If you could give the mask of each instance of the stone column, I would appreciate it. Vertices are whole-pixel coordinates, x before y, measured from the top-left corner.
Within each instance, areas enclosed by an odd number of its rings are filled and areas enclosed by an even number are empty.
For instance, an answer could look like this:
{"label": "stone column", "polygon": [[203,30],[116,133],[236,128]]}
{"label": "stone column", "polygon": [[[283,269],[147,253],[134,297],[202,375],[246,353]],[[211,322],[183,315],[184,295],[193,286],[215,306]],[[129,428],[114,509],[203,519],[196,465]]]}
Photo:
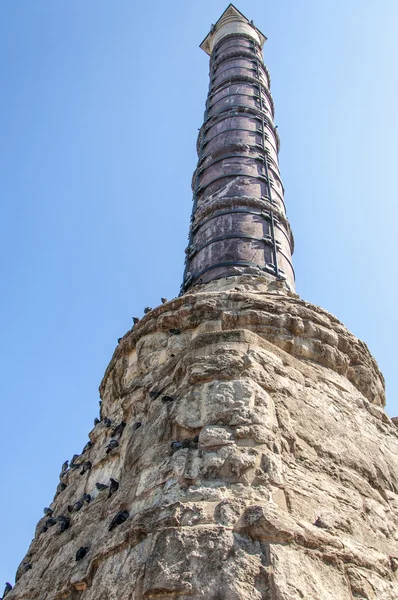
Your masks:
{"label": "stone column", "polygon": [[[261,159],[255,160],[251,144],[260,139],[255,129],[254,78],[265,82],[268,76],[262,68],[225,95],[220,82],[229,62],[223,59],[239,50],[254,58],[259,54],[260,33],[231,6],[202,45],[221,63],[216,71],[212,111],[225,102],[247,102],[242,112],[225,118],[249,135],[239,142],[223,132],[212,150],[205,147],[195,215],[192,244],[199,246],[190,259],[193,276],[186,293],[147,312],[119,342],[100,386],[101,412],[81,452],[62,467],[54,497],[37,525],[33,540],[17,572],[17,583],[6,600],[391,600],[398,599],[398,429],[384,411],[384,379],[368,349],[331,314],[301,299],[288,288],[293,284],[292,273],[282,259],[290,238],[281,196],[262,197],[268,180],[261,179],[259,165],[267,152],[257,149]],[[276,254],[288,285],[278,279],[276,271],[249,270],[248,265],[216,267],[228,248],[214,239],[224,232],[258,235],[261,227],[271,236],[271,217],[279,214],[274,233],[280,241]],[[214,160],[225,153],[254,176],[230,174],[228,160],[222,159],[222,171]],[[235,259],[248,259],[247,244],[261,244],[243,236],[232,249]],[[255,260],[265,267],[272,258],[272,245],[263,242]],[[229,188],[221,195],[218,181],[208,183],[225,172]],[[270,97],[260,89],[261,100],[272,113]],[[212,239],[211,250],[198,249],[208,239]],[[195,273],[214,266],[196,279]],[[200,277],[215,278],[199,285]]]}
{"label": "stone column", "polygon": [[279,138],[274,123],[274,107],[270,89],[269,73],[263,62],[262,49],[266,37],[236,9],[230,5],[200,46],[210,55],[210,84],[203,124],[198,139],[198,165],[193,177],[193,208],[183,287],[184,291],[195,285],[219,278],[242,274],[269,275],[286,281],[290,289],[294,289],[294,274],[291,258],[293,250],[293,238],[286,216],[283,196],[284,192],[278,165]]}

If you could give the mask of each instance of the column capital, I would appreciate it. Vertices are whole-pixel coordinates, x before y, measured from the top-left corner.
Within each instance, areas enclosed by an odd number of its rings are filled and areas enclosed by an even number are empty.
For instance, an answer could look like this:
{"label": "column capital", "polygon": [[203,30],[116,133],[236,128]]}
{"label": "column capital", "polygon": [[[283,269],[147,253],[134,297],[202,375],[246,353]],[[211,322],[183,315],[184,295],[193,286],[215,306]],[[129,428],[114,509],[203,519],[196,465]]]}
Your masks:
{"label": "column capital", "polygon": [[216,24],[212,26],[210,31],[203,41],[200,46],[207,54],[211,55],[213,49],[220,39],[227,35],[234,33],[240,33],[248,35],[254,39],[262,48],[267,38],[260,30],[255,27],[252,21],[249,21],[231,2],[228,6],[216,23]]}

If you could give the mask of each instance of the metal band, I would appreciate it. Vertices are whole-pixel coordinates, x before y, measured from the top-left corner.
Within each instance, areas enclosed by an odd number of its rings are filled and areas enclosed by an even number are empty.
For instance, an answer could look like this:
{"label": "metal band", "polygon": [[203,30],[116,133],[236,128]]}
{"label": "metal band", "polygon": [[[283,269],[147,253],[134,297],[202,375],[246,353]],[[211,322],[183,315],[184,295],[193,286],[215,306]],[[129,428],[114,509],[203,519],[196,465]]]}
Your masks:
{"label": "metal band", "polygon": [[252,37],[245,33],[239,32],[237,33],[231,33],[222,37],[214,46],[212,54],[219,51],[219,49],[223,44],[232,39],[240,38],[243,39],[247,40],[250,44],[261,51],[261,47],[260,46]]}
{"label": "metal band", "polygon": [[248,46],[240,44],[236,44],[232,46],[228,46],[228,47],[222,50],[220,50],[220,46],[221,46],[223,42],[230,41],[232,40],[228,39],[230,40],[225,40],[222,38],[218,44],[217,44],[213,50],[212,57],[215,61],[216,57],[215,55],[221,52],[225,52],[228,48],[237,48],[252,49],[259,50],[259,46],[256,46],[255,42],[251,43],[248,39],[247,41],[251,44]]}
{"label": "metal band", "polygon": [[278,249],[279,253],[283,256],[289,265],[292,271],[294,280],[296,279],[295,276],[295,271],[293,265],[291,261],[286,255],[279,247]]}
{"label": "metal band", "polygon": [[220,66],[221,65],[231,60],[244,60],[249,61],[253,63],[255,70],[257,57],[252,55],[248,55],[248,56],[241,54],[240,55],[234,56],[228,56],[224,58],[223,58],[213,66],[214,70],[217,70]]}
{"label": "metal band", "polygon": [[227,71],[239,68],[241,69],[248,70],[254,72],[256,72],[256,68],[254,67],[236,66],[234,67],[229,67],[221,72],[220,74],[214,75],[213,75],[211,80],[213,84],[215,80]]}
{"label": "metal band", "polygon": [[260,135],[261,135],[261,131],[244,128],[228,128],[216,134],[209,139],[208,140],[204,140],[203,146],[207,145],[209,143],[214,139],[220,135],[231,131],[244,131],[255,134]]}
{"label": "metal band", "polygon": [[229,158],[235,158],[248,159],[255,160],[263,162],[263,157],[257,154],[256,156],[240,154],[227,154],[215,159],[204,166],[202,166],[198,168],[199,174],[200,176],[206,170],[215,164]]}
{"label": "metal band", "polygon": [[[251,61],[254,65],[254,69],[252,70],[256,70],[258,58],[257,56],[249,55],[250,56],[240,55],[239,54],[236,56],[229,56],[225,58],[220,60],[220,61],[213,65],[213,69],[215,70],[219,68],[219,66],[226,62],[230,60],[247,60]],[[268,83],[268,74],[265,66],[263,63],[259,62],[259,66],[263,68],[264,72],[267,81]],[[230,67],[233,68],[235,67]]]}
{"label": "metal band", "polygon": [[218,67],[229,60],[238,59],[245,59],[255,61],[259,58],[253,49],[245,48],[248,51],[244,53],[240,51],[235,51],[233,46],[229,49],[232,50],[226,56],[222,56],[218,58],[213,61],[213,68],[218,70]]}
{"label": "metal band", "polygon": [[[245,142],[245,146],[258,152],[264,153],[264,149],[262,145],[260,144],[246,144]],[[276,172],[280,171],[279,170],[279,166],[277,162],[270,156],[270,152],[268,148],[267,147],[265,151],[266,153],[269,161],[273,166],[274,164],[277,171]],[[198,165],[206,160],[210,156],[212,156],[212,154],[207,154],[209,155],[203,155],[199,163],[198,161]],[[225,155],[228,156],[234,156],[232,155]],[[208,167],[203,167],[206,168]]]}
{"label": "metal band", "polygon": [[260,212],[244,209],[236,208],[234,209],[228,209],[220,211],[216,214],[214,214],[199,222],[192,227],[194,232],[195,232],[200,228],[215,218],[228,214],[235,213],[241,213],[250,214],[255,216],[259,216],[264,218],[264,220],[270,220],[271,216],[264,211]]}
{"label": "metal band", "polygon": [[264,236],[260,238],[253,236],[249,234],[240,234],[228,234],[209,239],[198,247],[192,246],[192,252],[189,251],[189,246],[187,254],[190,259],[206,247],[214,243],[228,239],[246,239],[264,243],[264,244],[273,246],[274,242],[271,236]]}
{"label": "metal band", "polygon": [[196,189],[196,193],[200,193],[210,185],[215,182],[221,179],[223,179],[229,177],[237,177],[239,176],[246,177],[263,180],[266,181],[266,176],[261,174],[255,175],[250,174],[246,173],[236,172],[232,172],[234,173],[228,173],[222,174],[214,178],[208,182],[202,185],[199,185]]}
{"label": "metal band", "polygon": [[197,273],[191,275],[191,281],[198,279],[202,275],[207,272],[215,269],[230,266],[246,266],[253,267],[257,268],[262,271],[273,272],[275,271],[275,266],[270,264],[262,266],[256,263],[248,261],[224,261],[226,262],[217,263],[203,269]]}
{"label": "metal band", "polygon": [[[231,111],[236,111],[237,114],[226,115],[224,118],[242,117],[254,118],[261,122],[261,119],[264,118],[264,111],[252,105],[252,107],[240,104],[234,104],[226,107],[216,112],[215,114],[208,117],[207,122],[209,122],[220,115],[222,115]],[[222,120],[224,119],[220,118],[214,122],[204,127],[204,132],[206,132],[212,127]],[[240,108],[246,109],[244,111],[236,110]],[[253,116],[247,113],[251,112],[255,115]],[[272,123],[270,128],[272,132],[273,130]],[[270,121],[268,117],[266,117],[267,121]],[[207,123],[205,121],[204,125]]]}
{"label": "metal band", "polygon": [[[239,92],[235,92],[237,93],[231,93],[218,99],[209,106],[209,111],[219,102],[226,99],[230,98],[232,96],[243,96],[254,99],[259,100],[259,95],[250,94],[246,94]],[[242,106],[244,105],[240,105],[238,106]]]}
{"label": "metal band", "polygon": [[234,81],[234,77],[230,77],[230,81],[223,87],[221,87],[221,84],[219,89],[211,90],[210,92],[209,99],[215,94],[223,89],[228,86],[236,83],[256,85],[261,86],[270,102],[272,111],[272,114],[274,114],[274,102],[270,90],[264,84],[261,80],[254,78],[252,79],[242,80],[237,77]]}
{"label": "metal band", "polygon": [[[238,104],[228,106],[216,112],[214,115],[208,116],[207,121],[204,121],[204,125],[213,119],[230,111],[235,111],[239,114],[233,115],[227,115],[204,127],[204,131],[205,133],[212,127],[226,118],[232,118],[236,116],[236,118],[243,117],[254,118],[261,122],[265,119],[269,128],[273,133],[277,146],[279,142],[279,137],[277,134],[275,126],[272,120],[264,113],[269,112],[262,107],[262,97],[259,98],[260,104],[260,108],[253,106],[249,106]],[[254,113],[254,116],[246,115],[246,111]],[[241,111],[240,112],[239,108],[246,109]]]}

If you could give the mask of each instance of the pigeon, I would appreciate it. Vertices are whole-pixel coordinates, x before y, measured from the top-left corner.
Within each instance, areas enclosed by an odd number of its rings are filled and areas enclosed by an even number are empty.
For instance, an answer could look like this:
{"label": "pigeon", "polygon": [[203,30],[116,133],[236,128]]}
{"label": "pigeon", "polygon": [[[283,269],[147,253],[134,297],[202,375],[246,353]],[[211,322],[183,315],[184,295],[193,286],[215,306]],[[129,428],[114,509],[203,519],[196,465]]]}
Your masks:
{"label": "pigeon", "polygon": [[114,428],[111,433],[111,436],[114,437],[119,434],[120,438],[126,426],[126,424],[123,420],[119,425]]}
{"label": "pigeon", "polygon": [[173,451],[176,451],[183,448],[196,448],[197,446],[198,441],[199,437],[197,436],[196,435],[194,439],[185,439],[181,441],[175,441],[171,443],[171,447]]}
{"label": "pigeon", "polygon": [[45,507],[43,511],[44,513],[44,515],[48,516],[52,516],[53,512],[53,510],[47,507]]}
{"label": "pigeon", "polygon": [[47,532],[48,528],[49,527],[45,524],[41,527],[40,532],[40,533],[44,533]]}
{"label": "pigeon", "polygon": [[100,483],[96,483],[96,488],[100,491],[102,491],[108,488],[110,486]]}
{"label": "pigeon", "polygon": [[167,298],[162,297],[161,299],[161,303],[164,304],[168,302]]}
{"label": "pigeon", "polygon": [[61,533],[67,530],[70,526],[70,518],[63,515],[62,515],[58,517],[58,521],[60,524],[60,528],[59,532]]}
{"label": "pigeon", "polygon": [[86,461],[85,463],[84,461],[83,467],[80,473],[80,475],[82,475],[91,469],[92,465],[91,461]]}
{"label": "pigeon", "polygon": [[111,478],[110,479],[110,484],[108,497],[109,499],[112,495],[114,493],[118,490],[119,486],[119,484],[115,479]]}
{"label": "pigeon", "polygon": [[79,457],[79,455],[78,454],[74,454],[70,462],[70,468],[72,469],[76,469],[80,467],[80,464],[76,463],[76,461]]}
{"label": "pigeon", "polygon": [[117,341],[119,345],[120,343],[122,339],[123,338],[118,338]]}
{"label": "pigeon", "polygon": [[141,428],[142,423],[140,422],[136,422],[133,426],[133,430],[137,430],[140,426]]}
{"label": "pigeon", "polygon": [[137,323],[141,320],[137,317],[132,317],[134,325],[139,324]]}
{"label": "pigeon", "polygon": [[27,562],[24,562],[23,565],[24,572],[26,572],[31,569],[32,569],[32,564]]}
{"label": "pigeon", "polygon": [[144,313],[147,314],[152,311],[152,308],[150,307],[145,307],[144,309]]}
{"label": "pigeon", "polygon": [[118,512],[112,520],[108,529],[110,531],[117,527],[119,525],[126,521],[129,516],[129,511],[126,510]]}
{"label": "pigeon", "polygon": [[112,423],[112,422],[109,418],[105,418],[103,422],[104,422],[105,427],[107,427],[107,428],[111,427]]}
{"label": "pigeon", "polygon": [[77,550],[75,560],[78,561],[82,560],[85,556],[87,553],[89,549],[89,547],[81,547]]}
{"label": "pigeon", "polygon": [[183,444],[181,442],[175,441],[171,443],[171,447],[173,451],[176,451],[182,448],[183,448]]}
{"label": "pigeon", "polygon": [[178,335],[181,334],[181,330],[172,328],[170,330],[169,328],[169,333],[174,335]]}
{"label": "pigeon", "polygon": [[3,594],[3,598],[13,589],[11,584],[8,582],[6,582],[5,587],[4,593]]}
{"label": "pigeon", "polygon": [[114,449],[119,446],[119,442],[117,440],[111,439],[108,445],[106,450],[106,454],[108,454]]}
{"label": "pigeon", "polygon": [[57,522],[57,520],[55,518],[51,517],[45,521],[45,526],[50,527],[54,526]]}
{"label": "pigeon", "polygon": [[156,399],[161,395],[161,392],[156,391],[153,391],[149,392],[149,394],[150,398],[155,400]]}
{"label": "pigeon", "polygon": [[68,505],[68,512],[78,512],[82,508],[83,504],[80,500],[78,500],[72,505]]}
{"label": "pigeon", "polygon": [[82,502],[90,503],[92,498],[91,499],[91,495],[87,493],[84,493],[81,499]]}
{"label": "pigeon", "polygon": [[64,462],[61,468],[61,472],[62,474],[66,472],[68,468],[69,461],[68,460]]}
{"label": "pigeon", "polygon": [[100,419],[96,418],[94,420],[94,426],[98,425],[100,423]]}
{"label": "pigeon", "polygon": [[60,494],[60,493],[66,489],[66,484],[62,482],[60,482],[57,487],[56,491],[56,495]]}
{"label": "pigeon", "polygon": [[170,396],[165,395],[164,397],[163,395],[161,399],[162,403],[167,404],[174,401],[174,398]]}
{"label": "pigeon", "polygon": [[318,516],[316,520],[313,524],[313,525],[318,527],[321,528],[326,529],[330,529],[329,525],[328,525]]}
{"label": "pigeon", "polygon": [[82,453],[83,454],[93,447],[93,443],[90,441],[88,441],[84,447]]}

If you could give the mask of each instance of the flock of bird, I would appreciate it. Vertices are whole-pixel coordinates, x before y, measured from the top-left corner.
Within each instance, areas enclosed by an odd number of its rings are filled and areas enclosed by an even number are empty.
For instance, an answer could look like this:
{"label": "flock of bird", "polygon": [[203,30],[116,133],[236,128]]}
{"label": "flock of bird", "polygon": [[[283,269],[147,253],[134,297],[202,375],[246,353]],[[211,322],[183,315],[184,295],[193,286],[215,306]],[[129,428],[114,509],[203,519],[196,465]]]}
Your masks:
{"label": "flock of bird", "polygon": [[[144,308],[144,313],[145,315],[149,313],[153,310],[152,307],[147,306],[147,307]],[[139,323],[140,319],[140,318],[133,316],[132,318],[133,322],[133,326]],[[161,299],[161,303],[164,304],[168,302],[168,299],[163,297]],[[123,338],[118,338],[118,342],[119,344],[122,339]],[[169,331],[172,332],[172,330]]]}
{"label": "flock of bird", "polygon": [[[72,504],[67,506],[68,516],[63,514],[56,516],[51,508],[45,507],[43,511],[46,519],[39,531],[39,534],[43,534],[56,525],[59,525],[58,533],[61,534],[70,528],[72,523],[71,515],[80,511],[85,505],[91,503],[92,497],[90,493],[84,493],[81,497]],[[80,469],[80,476],[92,469],[91,461],[81,461],[80,458],[93,447],[93,443],[89,440],[84,447],[81,455],[75,454],[70,461],[65,461],[61,468],[60,477],[61,481],[57,487],[56,497],[68,486],[62,480],[69,470],[73,470]],[[111,439],[106,447],[106,455],[119,446],[119,441],[127,424],[123,420],[111,430]],[[120,485],[118,481],[111,477],[107,484],[98,482],[95,484],[96,488],[100,493],[108,489],[107,499],[118,491]],[[113,517],[108,527],[108,531],[111,531],[124,522],[129,517],[129,513],[126,509],[116,513]],[[76,562],[82,560],[86,555],[89,550],[88,546],[78,548],[75,557]],[[22,562],[22,573],[26,572],[32,568],[32,562]],[[7,581],[1,600],[12,590],[12,585]],[[112,427],[112,421],[108,418],[103,418],[102,423],[106,428]],[[143,423],[138,422],[133,425],[134,430],[138,429]],[[94,422],[95,426],[101,423],[100,419],[96,418]]]}
{"label": "flock of bird", "polygon": [[[57,487],[55,498],[68,487],[62,480],[69,470],[81,469],[80,476],[91,470],[92,462],[88,460],[83,462],[79,461],[80,456],[84,454],[93,447],[93,443],[88,441],[82,451],[81,455],[75,454],[70,461],[65,461],[61,467],[60,482]],[[51,508],[45,506],[44,514],[47,518],[38,533],[43,534],[50,528],[59,524],[58,534],[67,531],[71,525],[71,516],[63,515],[55,516]],[[120,439],[127,424],[122,421],[112,431],[110,440],[106,447],[106,454],[109,454],[120,445],[116,437]],[[67,506],[68,513],[79,512],[85,504],[89,504],[93,498],[90,493],[84,493],[80,499]],[[110,477],[109,484],[96,482],[96,489],[101,492],[107,489],[109,499],[119,488],[119,482]],[[107,530],[111,531],[119,525],[126,521],[130,514],[126,509],[118,512],[112,519]],[[171,443],[171,448],[173,452],[181,448],[187,448],[197,444],[197,439]],[[88,546],[79,548],[76,553],[75,560],[79,561],[83,559],[89,550]],[[109,429],[112,425],[112,421],[108,418],[101,419],[95,418],[94,427],[101,423]],[[13,589],[10,583],[6,582],[5,589],[0,600],[4,599],[9,592]],[[163,394],[161,401],[165,404],[172,402],[174,398]],[[30,570],[33,565],[29,562],[22,563],[23,572]],[[156,399],[161,396],[161,392],[151,391],[150,395],[151,399]],[[168,331],[173,335],[179,335],[182,331],[173,328]],[[133,426],[134,431],[143,425],[137,421]],[[145,315],[152,311],[152,307],[145,307],[144,311]],[[141,320],[137,317],[132,317],[134,326]],[[163,296],[160,301],[164,304],[169,301]],[[122,338],[118,338],[119,344]]]}

